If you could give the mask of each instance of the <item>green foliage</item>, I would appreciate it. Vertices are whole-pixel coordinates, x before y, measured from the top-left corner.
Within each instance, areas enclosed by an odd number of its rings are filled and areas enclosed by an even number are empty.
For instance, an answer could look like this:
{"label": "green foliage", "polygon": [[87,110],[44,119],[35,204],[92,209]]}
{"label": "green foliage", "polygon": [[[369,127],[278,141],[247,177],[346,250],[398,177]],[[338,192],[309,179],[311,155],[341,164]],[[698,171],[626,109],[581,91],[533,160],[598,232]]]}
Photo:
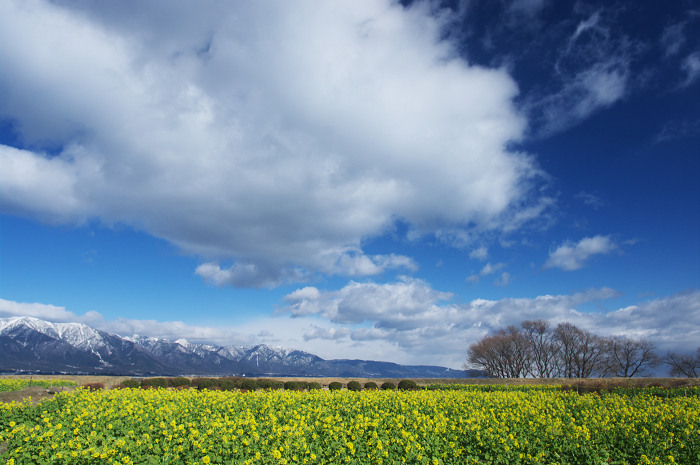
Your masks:
{"label": "green foliage", "polygon": [[355,380],[348,382],[347,387],[348,390],[353,391],[360,391],[363,389],[362,388],[361,384],[357,381],[353,381]]}
{"label": "green foliage", "polygon": [[284,390],[293,390],[298,388],[299,386],[300,388],[300,383],[299,383],[295,381],[288,381],[284,383]]}
{"label": "green foliage", "polygon": [[364,388],[367,390],[374,390],[378,389],[378,385],[374,382],[370,382],[372,381],[365,383]]}
{"label": "green foliage", "polygon": [[255,380],[246,378],[242,380],[240,388],[249,391],[255,391],[258,387],[258,385]]}
{"label": "green foliage", "polygon": [[168,381],[169,386],[171,387],[186,386],[190,386],[191,384],[190,380],[188,378],[182,377],[176,377],[174,378],[170,378]]}
{"label": "green foliage", "polygon": [[322,388],[321,384],[317,382],[310,382],[309,384],[308,382],[308,387],[309,391],[314,390],[321,390]]}
{"label": "green foliage", "polygon": [[141,380],[141,387],[168,388],[168,380],[165,378],[149,378]]}
{"label": "green foliage", "polygon": [[342,389],[342,384],[339,382],[331,382],[329,385],[329,390],[333,391]]}
{"label": "green foliage", "polygon": [[404,379],[399,382],[398,389],[401,390],[413,390],[417,389],[417,384],[412,380]]}
{"label": "green foliage", "polygon": [[240,387],[240,383],[236,383],[234,380],[230,379],[225,379],[220,382],[220,386],[222,390],[227,391],[231,391],[236,389]]}
{"label": "green foliage", "polygon": [[284,388],[284,383],[280,381],[273,381],[271,386],[270,389],[273,390],[280,390]]}
{"label": "green foliage", "polygon": [[210,389],[214,387],[218,387],[218,380],[216,380],[211,378],[208,378],[204,379],[200,379],[198,383],[197,384],[197,389],[199,390]]}
{"label": "green foliage", "polygon": [[261,378],[256,380],[257,387],[261,389],[269,389],[271,388],[273,384],[273,380],[266,378]]}
{"label": "green foliage", "polygon": [[385,382],[381,385],[381,389],[384,390],[394,390],[396,389],[396,385],[394,383],[390,382]]}
{"label": "green foliage", "polygon": [[207,381],[211,379],[212,378],[202,377],[196,377],[191,380],[191,386],[196,387],[200,386],[199,385],[199,383]]}
{"label": "green foliage", "polygon": [[132,379],[128,379],[123,381],[119,384],[125,388],[138,388],[140,385],[139,381]]}

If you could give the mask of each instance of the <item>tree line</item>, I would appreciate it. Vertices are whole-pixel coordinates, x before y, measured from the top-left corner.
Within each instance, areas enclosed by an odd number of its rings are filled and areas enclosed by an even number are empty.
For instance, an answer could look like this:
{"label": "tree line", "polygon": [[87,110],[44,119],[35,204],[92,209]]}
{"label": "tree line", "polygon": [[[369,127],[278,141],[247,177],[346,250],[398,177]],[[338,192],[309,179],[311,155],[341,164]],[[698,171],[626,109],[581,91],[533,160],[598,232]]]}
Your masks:
{"label": "tree line", "polygon": [[693,354],[688,355],[669,352],[661,358],[654,343],[646,339],[634,339],[624,336],[601,337],[570,323],[561,323],[554,327],[543,319],[524,321],[518,326],[511,325],[504,329],[500,329],[469,346],[466,361],[462,367],[466,370],[480,370],[494,378],[571,378],[648,376],[659,366],[664,363],[670,366],[670,377],[680,377],[697,378],[700,373],[700,348]]}

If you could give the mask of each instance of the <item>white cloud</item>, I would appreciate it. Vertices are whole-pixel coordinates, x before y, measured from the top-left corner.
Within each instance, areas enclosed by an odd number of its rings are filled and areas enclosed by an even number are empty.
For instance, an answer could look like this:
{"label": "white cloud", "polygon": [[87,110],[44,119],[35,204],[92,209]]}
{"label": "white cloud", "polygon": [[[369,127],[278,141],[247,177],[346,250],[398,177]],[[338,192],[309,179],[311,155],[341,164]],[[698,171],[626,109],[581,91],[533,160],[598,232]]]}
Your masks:
{"label": "white cloud", "polygon": [[665,50],[666,57],[672,56],[678,54],[682,46],[686,42],[684,30],[687,23],[686,21],[668,26],[665,28],[661,38],[661,43]]}
{"label": "white cloud", "polygon": [[[289,305],[285,310],[297,316],[310,315],[321,316],[334,325],[310,332],[313,337],[335,340],[337,344],[350,344],[354,341],[361,341],[370,347],[376,343],[390,343],[403,351],[413,363],[431,363],[457,367],[463,360],[468,345],[494,330],[510,325],[517,325],[527,319],[543,318],[553,324],[569,322],[600,335],[623,335],[649,338],[656,342],[661,350],[691,350],[697,345],[697,336],[700,332],[700,291],[693,290],[609,312],[585,312],[578,309],[582,304],[619,297],[620,293],[610,288],[592,289],[570,295],[547,295],[534,298],[507,298],[496,301],[477,299],[465,304],[444,303],[448,296],[436,292],[427,283],[417,280],[408,280],[390,285],[352,283],[340,291],[306,290],[287,297]],[[338,311],[341,307],[345,315],[338,319]]]}
{"label": "white cloud", "polygon": [[585,263],[591,256],[599,254],[607,254],[619,248],[608,236],[597,235],[593,237],[586,237],[577,243],[567,241],[552,252],[550,249],[549,258],[544,265],[544,269],[556,267],[566,271],[578,270],[583,267]]}
{"label": "white cloud", "polygon": [[646,48],[644,44],[630,39],[615,23],[616,8],[601,8],[579,22],[567,41],[559,48],[553,76],[554,80],[544,92],[539,94],[535,93],[528,97],[526,107],[531,116],[534,132],[541,136],[545,136],[562,131],[582,121],[595,112],[610,106],[626,97],[630,89],[635,83],[635,78],[631,70],[633,60]]}
{"label": "white cloud", "polygon": [[490,332],[509,325],[517,325],[527,319],[545,319],[555,326],[559,323],[569,322],[603,336],[624,335],[635,338],[648,338],[658,344],[661,354],[667,350],[688,351],[694,350],[700,337],[700,290],[696,289],[610,311],[582,311],[578,308],[587,303],[616,298],[621,294],[610,288],[592,289],[568,295],[546,295],[533,298],[506,298],[499,300],[476,299],[466,303],[450,303],[453,294],[436,291],[424,281],[406,279],[392,284],[351,283],[339,291],[323,291],[310,287],[297,290],[286,297],[287,305],[277,316],[259,318],[240,324],[215,327],[195,326],[179,322],[122,319],[107,321],[96,311],[79,317],[61,307],[41,304],[29,304],[0,300],[0,317],[31,316],[56,322],[81,322],[102,330],[126,336],[136,333],[147,336],[176,340],[183,337],[193,342],[212,343],[221,345],[266,343],[304,350],[326,359],[343,358],[390,361],[407,364],[430,364],[458,368],[464,360],[468,346]]}
{"label": "white cloud", "polygon": [[480,274],[482,277],[487,275],[492,274],[503,268],[507,266],[505,263],[497,263],[493,265],[489,262],[484,267],[481,271]]}
{"label": "white cloud", "polygon": [[315,326],[311,330],[304,334],[303,338],[306,341],[314,339],[332,340],[343,339],[348,337],[351,333],[350,329],[346,328],[323,328]]}
{"label": "white cloud", "polygon": [[686,72],[686,78],[682,86],[682,87],[686,87],[694,83],[700,76],[700,52],[695,52],[686,57],[682,65],[682,69]]}
{"label": "white cloud", "polygon": [[[521,139],[527,121],[512,105],[519,89],[505,70],[469,66],[442,37],[443,26],[451,19],[425,1],[408,8],[391,1],[224,3],[204,7],[187,3],[167,4],[167,16],[157,4],[74,3],[68,6],[40,0],[7,0],[0,8],[0,78],[2,93],[0,117],[14,121],[25,150],[1,146],[0,203],[3,212],[70,224],[95,219],[106,225],[125,224],[176,244],[183,252],[202,255],[204,263],[196,273],[218,285],[265,287],[308,279],[313,273],[370,276],[392,267],[416,268],[408,256],[365,257],[361,240],[388,232],[396,220],[409,224],[413,236],[449,230],[453,238],[463,232],[473,238],[519,224],[520,213],[541,204],[532,185],[542,176],[529,155],[505,150],[509,142]],[[234,264],[217,270],[219,261]]]}
{"label": "white cloud", "polygon": [[480,279],[478,275],[474,274],[473,274],[464,279],[468,282],[473,284],[479,282]]}
{"label": "white cloud", "polygon": [[488,248],[484,246],[481,247],[474,250],[470,253],[470,258],[473,259],[484,260],[489,257],[488,256]]}
{"label": "white cloud", "polygon": [[497,286],[501,287],[505,287],[510,283],[511,279],[511,275],[507,272],[503,272],[499,278],[494,281],[494,285]]}

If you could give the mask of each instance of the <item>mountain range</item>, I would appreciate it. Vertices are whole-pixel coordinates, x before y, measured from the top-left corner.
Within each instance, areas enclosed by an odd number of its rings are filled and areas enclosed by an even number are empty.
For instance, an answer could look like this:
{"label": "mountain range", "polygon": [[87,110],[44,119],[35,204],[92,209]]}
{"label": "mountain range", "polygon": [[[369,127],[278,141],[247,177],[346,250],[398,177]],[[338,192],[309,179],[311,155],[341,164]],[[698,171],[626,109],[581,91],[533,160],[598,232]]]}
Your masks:
{"label": "mountain range", "polygon": [[185,338],[174,341],[141,336],[124,337],[95,329],[81,323],[53,323],[30,317],[13,317],[0,320],[0,372],[30,371],[44,373],[146,375],[226,375],[388,378],[450,378],[481,377],[484,373],[477,371],[464,371],[436,366],[411,366],[379,361],[353,360],[325,360],[313,354],[299,350],[258,344],[253,346],[220,346],[189,343]]}

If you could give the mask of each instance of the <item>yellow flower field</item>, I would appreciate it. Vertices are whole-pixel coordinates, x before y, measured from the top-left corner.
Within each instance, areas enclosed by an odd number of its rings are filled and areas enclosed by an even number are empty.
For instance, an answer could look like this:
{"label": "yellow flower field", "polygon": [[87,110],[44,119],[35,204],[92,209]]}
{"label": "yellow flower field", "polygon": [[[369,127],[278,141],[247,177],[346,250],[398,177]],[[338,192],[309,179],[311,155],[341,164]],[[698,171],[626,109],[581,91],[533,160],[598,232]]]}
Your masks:
{"label": "yellow flower field", "polygon": [[466,391],[323,391],[299,392],[269,391],[243,394],[236,392],[182,390],[120,390],[89,392],[82,389],[73,394],[59,394],[55,400],[32,408],[29,403],[4,406],[0,414],[0,441],[8,441],[1,463],[12,464],[267,464],[340,463],[369,464],[528,464],[532,463],[577,464],[700,463],[700,397],[661,398],[651,395],[580,395],[550,389],[488,392]]}
{"label": "yellow flower field", "polygon": [[4,392],[21,390],[28,386],[40,386],[46,388],[64,386],[76,386],[75,381],[65,380],[38,380],[16,379],[0,379],[0,392]]}

